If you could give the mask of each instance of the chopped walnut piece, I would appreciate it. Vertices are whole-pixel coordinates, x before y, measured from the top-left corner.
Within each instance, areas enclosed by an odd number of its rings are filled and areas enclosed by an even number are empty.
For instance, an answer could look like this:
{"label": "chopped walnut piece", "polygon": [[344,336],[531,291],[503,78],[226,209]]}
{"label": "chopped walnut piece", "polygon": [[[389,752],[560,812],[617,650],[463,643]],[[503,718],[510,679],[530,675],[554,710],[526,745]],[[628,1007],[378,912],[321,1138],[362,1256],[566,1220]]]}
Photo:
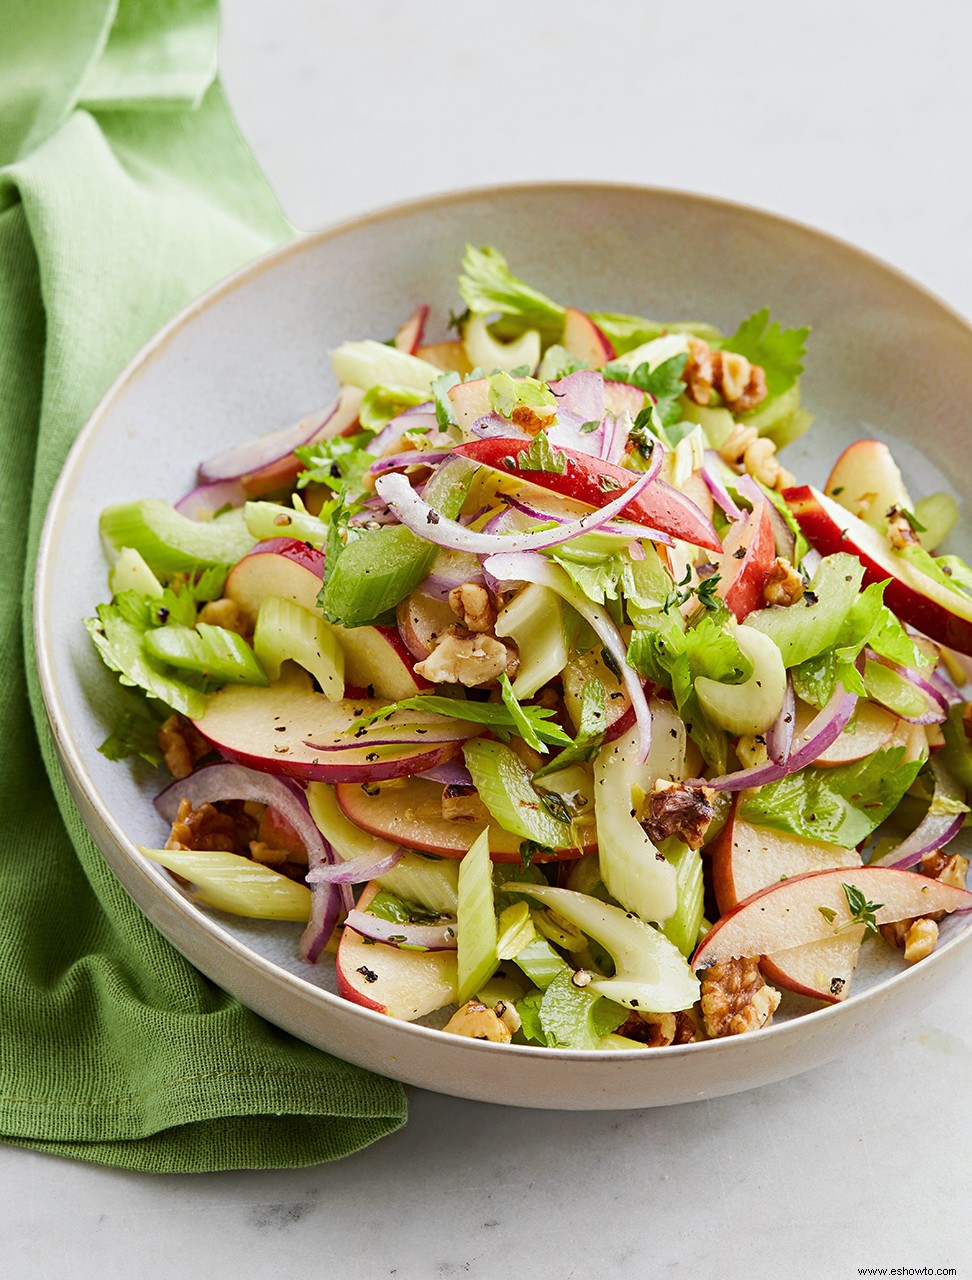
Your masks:
{"label": "chopped walnut piece", "polygon": [[664,779],[657,779],[649,799],[649,816],[642,825],[650,838],[655,844],[675,835],[693,850],[701,847],[707,829],[714,815],[710,789],[669,782]]}
{"label": "chopped walnut piece", "polygon": [[[554,409],[544,415],[531,407],[524,405],[518,405],[513,408],[511,422],[534,437],[551,424],[554,416]],[[450,441],[450,445],[454,442]]]}
{"label": "chopped walnut piece", "polygon": [[[460,1007],[443,1029],[447,1032],[476,1039],[508,1044],[512,1038],[512,1032],[507,1024],[495,1010],[476,1000],[471,1000]],[[503,1012],[507,1014],[507,1006],[503,1003]]]}
{"label": "chopped walnut piece", "polygon": [[804,597],[805,585],[801,576],[786,558],[777,557],[770,569],[764,584],[763,593],[766,604],[787,607],[793,605]]}
{"label": "chopped walnut piece", "polygon": [[897,507],[892,507],[887,511],[888,525],[888,538],[892,549],[900,550],[912,545],[920,545],[918,537],[914,530],[910,521],[901,509]]}
{"label": "chopped walnut piece", "polygon": [[252,630],[251,624],[235,601],[227,597],[205,603],[198,614],[198,621],[234,632],[247,639]]}
{"label": "chopped walnut piece", "polygon": [[500,1000],[493,1007],[493,1011],[502,1023],[507,1027],[511,1034],[519,1030],[522,1024],[520,1017],[515,1007],[511,1002]]}
{"label": "chopped walnut piece", "polygon": [[460,683],[467,687],[477,687],[494,683],[504,671],[512,679],[519,664],[515,646],[506,644],[489,635],[471,635],[458,632],[442,637],[428,657],[415,665],[415,672],[432,683]]}
{"label": "chopped walnut piece", "polygon": [[938,940],[938,923],[932,918],[919,918],[914,921],[909,928],[904,941],[904,960],[909,963],[915,963],[927,957],[933,951]]}
{"label": "chopped walnut piece", "polygon": [[708,343],[699,338],[692,337],[688,338],[688,356],[682,377],[686,384],[686,395],[697,404],[704,406],[708,404],[710,400],[715,378],[713,363],[713,353]]}
{"label": "chopped walnut piece", "polygon": [[969,867],[969,859],[959,854],[947,854],[941,849],[923,856],[920,866],[920,873],[941,883],[965,890]]}
{"label": "chopped walnut piece", "polygon": [[470,784],[450,784],[443,787],[441,806],[442,817],[449,821],[474,822],[487,822],[490,816],[475,787]]}
{"label": "chopped walnut piece", "polygon": [[225,812],[206,802],[194,809],[189,800],[183,797],[180,801],[178,812],[165,845],[167,849],[215,850],[248,854],[250,843],[255,834],[255,822],[243,812],[241,804],[233,806],[234,811]]}
{"label": "chopped walnut piece", "polygon": [[177,781],[185,778],[192,772],[196,762],[210,751],[210,746],[189,721],[177,714],[172,714],[160,727],[157,734],[158,744],[170,773]]}
{"label": "chopped walnut piece", "polygon": [[286,850],[273,848],[260,841],[251,841],[249,845],[250,858],[254,861],[269,866],[276,866],[292,860],[292,855]]}
{"label": "chopped walnut piece", "polygon": [[473,633],[492,632],[496,619],[496,612],[487,589],[482,584],[467,582],[453,589],[449,594],[449,604],[461,621],[464,628]]}
{"label": "chopped walnut piece", "polygon": [[656,1013],[634,1010],[618,1029],[616,1034],[644,1043],[648,1047],[662,1047],[691,1043],[701,1038],[694,1010],[686,1010],[673,1013]]}
{"label": "chopped walnut piece", "polygon": [[723,460],[738,470],[747,472],[768,488],[782,489],[794,483],[794,477],[778,462],[775,443],[767,437],[761,437],[755,427],[737,423],[718,451]]}
{"label": "chopped walnut piece", "polygon": [[768,1024],[781,999],[780,992],[767,984],[760,972],[757,958],[736,958],[711,966],[703,975],[701,989],[701,1007],[706,1033],[713,1038],[741,1034],[758,1029]]}
{"label": "chopped walnut piece", "polygon": [[724,350],[713,351],[704,340],[693,336],[689,341],[688,357],[683,375],[687,394],[696,404],[709,405],[713,389],[719,393],[727,407],[732,411],[738,413],[754,408],[765,400],[767,393],[765,372],[762,367],[753,364],[744,356],[738,353]]}

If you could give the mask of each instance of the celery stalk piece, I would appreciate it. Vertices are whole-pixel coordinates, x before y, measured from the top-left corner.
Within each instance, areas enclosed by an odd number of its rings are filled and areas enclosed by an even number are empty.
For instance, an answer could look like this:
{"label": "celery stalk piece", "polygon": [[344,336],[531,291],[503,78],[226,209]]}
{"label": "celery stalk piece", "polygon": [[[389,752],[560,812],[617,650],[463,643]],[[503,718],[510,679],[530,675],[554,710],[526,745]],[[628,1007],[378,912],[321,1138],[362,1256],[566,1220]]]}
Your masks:
{"label": "celery stalk piece", "polygon": [[322,619],[289,600],[278,597],[266,597],[260,604],[254,635],[254,652],[270,678],[276,680],[279,676],[282,663],[287,660],[294,660],[317,680],[325,696],[332,701],[341,700],[344,690],[344,654],[333,631]]}
{"label": "celery stalk piece", "polygon": [[254,541],[244,523],[242,510],[236,509],[208,521],[196,521],[179,514],[170,503],[156,499],[143,500],[108,507],[101,514],[99,526],[104,549],[113,561],[124,547],[135,548],[155,574],[164,575],[212,566],[233,564],[250,550]]}
{"label": "celery stalk piece", "polygon": [[518,646],[520,663],[512,688],[516,698],[530,698],[544,685],[559,675],[567,663],[569,656],[565,639],[563,607],[560,597],[549,588],[531,583],[523,589],[500,611],[495,624],[496,636],[510,636]]}
{"label": "celery stalk piece", "polygon": [[360,341],[347,341],[331,352],[332,365],[339,380],[366,391],[375,385],[396,386],[429,393],[431,399],[431,383],[442,373],[440,369],[419,358],[377,341],[367,339]]}
{"label": "celery stalk piece", "polygon": [[737,427],[730,409],[699,406],[685,395],[679,401],[680,414],[683,421],[695,423],[701,426],[709,448],[719,450]]}
{"label": "celery stalk piece", "polygon": [[536,931],[530,909],[525,902],[517,902],[504,909],[499,918],[497,926],[498,932],[497,953],[501,961],[514,959],[521,950],[536,938]]}
{"label": "celery stalk piece", "polygon": [[743,655],[752,663],[752,673],[748,679],[736,684],[725,684],[705,676],[698,676],[695,681],[695,692],[703,709],[712,723],[736,736],[762,734],[772,726],[781,712],[786,694],[787,679],[782,657],[772,638],[744,623],[736,626],[733,633]]}
{"label": "celery stalk piece", "polygon": [[[658,858],[658,851],[636,818],[635,785],[647,792],[653,783],[652,752],[644,764],[639,760],[639,739],[636,727],[623,737],[604,745],[594,762],[594,787],[600,873],[606,888],[616,900],[643,920],[665,921],[675,913],[678,903],[675,870],[669,863]],[[652,738],[664,741],[664,733],[657,730]]]}
{"label": "celery stalk piece", "polygon": [[[327,618],[346,627],[354,627],[370,623],[394,607],[429,574],[440,550],[402,526],[390,526],[368,533],[347,545],[339,555],[319,601]],[[430,477],[423,494],[424,499],[450,520],[457,517],[466,497],[473,469],[449,472],[444,467]]]}
{"label": "celery stalk piece", "polygon": [[236,633],[220,627],[199,623],[196,630],[177,624],[171,624],[147,631],[143,640],[145,652],[151,657],[164,662],[175,668],[205,676],[217,682],[267,686],[270,682],[256,655],[243,638]]}
{"label": "celery stalk piece", "polygon": [[857,599],[865,569],[857,557],[841,551],[825,557],[820,563],[811,585],[811,592],[815,602],[809,605],[802,602],[788,608],[773,607],[751,612],[746,618],[746,625],[767,634],[780,649],[785,667],[789,668],[823,652],[834,644],[850,610]]}
{"label": "celery stalk piece", "polygon": [[501,1002],[511,1005],[525,996],[530,988],[527,978],[511,964],[502,967],[478,989],[475,994],[477,999],[489,1007],[494,1007]]}
{"label": "celery stalk piece", "polygon": [[259,542],[284,537],[292,537],[318,548],[324,547],[327,541],[329,526],[322,520],[306,511],[303,507],[288,507],[281,504],[265,501],[250,501],[243,506],[243,518],[247,529],[254,540]]}
{"label": "celery stalk piece", "polygon": [[[455,916],[458,908],[458,885],[459,863],[452,859],[436,859],[406,851],[395,867],[377,878],[382,887],[402,898],[440,914]],[[342,860],[348,861],[361,856],[372,856],[377,861],[395,852],[396,845],[364,831],[349,820],[339,806],[334,788],[326,783],[310,782],[307,788],[307,800],[314,821]]]}
{"label": "celery stalk piece", "polygon": [[948,772],[971,793],[972,791],[972,743],[966,733],[963,718],[963,703],[958,703],[953,706],[941,727],[945,740],[945,746],[941,749],[938,758]]}
{"label": "celery stalk piece", "polygon": [[678,894],[678,906],[675,912],[664,924],[663,932],[685,957],[689,957],[695,949],[703,916],[704,883],[701,852],[680,844],[677,848],[665,854],[667,860],[675,869]]}
{"label": "celery stalk piece", "polygon": [[192,718],[202,716],[206,706],[206,695],[198,688],[164,671],[143,647],[143,632],[122,616],[116,606],[98,605],[96,619],[85,619],[85,625],[106,666],[119,674],[121,684],[140,688],[176,711]]}
{"label": "celery stalk piece", "polygon": [[629,371],[633,371],[643,364],[647,364],[652,371],[667,360],[679,355],[687,354],[689,350],[689,335],[685,333],[666,333],[626,352],[611,363],[618,365]]}
{"label": "celery stalk piece", "polygon": [[163,594],[163,587],[140,553],[132,547],[123,547],[111,567],[109,573],[109,587],[114,597],[127,590],[135,590],[139,595],[157,598]]}
{"label": "celery stalk piece", "polygon": [[699,997],[699,983],[682,954],[662,933],[622,909],[569,890],[526,883],[510,882],[502,890],[531,896],[550,907],[604,947],[615,960],[616,972],[612,978],[594,978],[586,989],[623,1005],[648,1012],[674,1012],[690,1007]]}
{"label": "celery stalk piece", "polygon": [[514,958],[514,962],[530,980],[541,990],[545,990],[559,973],[570,970],[570,967],[548,941],[538,937],[521,949]]}
{"label": "celery stalk piece", "polygon": [[492,371],[500,370],[509,373],[524,367],[532,372],[540,362],[542,344],[540,333],[534,329],[527,329],[515,339],[507,342],[499,341],[490,333],[485,316],[473,315],[464,325],[462,333],[463,346],[470,365]]}
{"label": "celery stalk piece", "polygon": [[533,787],[530,771],[510,748],[497,741],[478,738],[465,743],[463,749],[465,761],[481,799],[493,818],[508,832],[550,848],[561,849],[576,846],[571,824],[553,816],[543,804],[540,793]]}
{"label": "celery stalk piece", "polygon": [[864,666],[863,681],[869,697],[900,716],[915,718],[928,714],[928,700],[914,684],[904,676],[880,663],[867,659]]}
{"label": "celery stalk piece", "polygon": [[187,880],[194,886],[193,901],[237,915],[251,918],[306,922],[310,914],[311,894],[307,886],[296,882],[268,867],[236,854],[219,850],[157,850],[138,846],[145,857]]}
{"label": "celery stalk piece", "polygon": [[497,927],[493,901],[492,867],[489,855],[488,830],[483,830],[462,859],[459,866],[457,928],[458,1004],[465,1003],[494,973],[499,963],[497,951]]}

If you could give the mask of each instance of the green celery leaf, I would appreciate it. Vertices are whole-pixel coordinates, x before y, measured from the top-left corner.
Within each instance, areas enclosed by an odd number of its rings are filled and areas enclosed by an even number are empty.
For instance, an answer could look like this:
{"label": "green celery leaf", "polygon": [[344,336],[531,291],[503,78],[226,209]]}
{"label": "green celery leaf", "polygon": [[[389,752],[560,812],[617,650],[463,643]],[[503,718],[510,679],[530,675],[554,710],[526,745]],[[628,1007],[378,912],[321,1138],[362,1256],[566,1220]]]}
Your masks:
{"label": "green celery leaf", "polygon": [[566,468],[566,455],[552,446],[546,431],[540,431],[529,447],[518,454],[515,462],[516,468],[521,471],[534,471],[563,474]]}
{"label": "green celery leaf", "polygon": [[506,258],[495,248],[487,245],[479,249],[467,244],[459,280],[459,291],[467,307],[473,314],[487,316],[495,313],[514,318],[520,331],[535,327],[549,340],[559,339],[563,328],[566,309],[511,274]]}
{"label": "green celery leaf", "polygon": [[97,618],[85,619],[85,625],[106,666],[118,673],[122,685],[137,687],[177,711],[192,718],[200,716],[205,709],[206,697],[199,685],[189,679],[170,676],[144,652],[143,641],[145,628],[137,625],[115,605],[102,605],[97,606]]}
{"label": "green celery leaf", "polygon": [[905,748],[901,746],[878,752],[863,760],[826,768],[810,767],[759,789],[742,803],[739,813],[745,821],[816,840],[834,843],[846,848],[853,848],[868,837],[896,808],[923,766],[923,760],[903,761]]}
{"label": "green celery leaf", "polygon": [[294,451],[306,469],[298,475],[297,487],[302,488],[311,483],[324,484],[333,490],[355,495],[364,493],[363,479],[376,459],[365,448],[372,438],[371,432],[359,432],[352,436],[338,436],[310,445],[298,448]]}
{"label": "green celery leaf", "polygon": [[119,715],[115,729],[98,748],[99,752],[111,761],[120,761],[134,756],[140,758],[153,767],[161,766],[163,754],[158,744],[158,729],[168,713],[160,708],[159,704],[147,698],[141,690],[119,686],[118,697],[122,700]]}
{"label": "green celery leaf", "polygon": [[722,348],[743,355],[752,363],[762,367],[766,375],[768,394],[773,397],[779,396],[793,386],[802,372],[806,341],[810,333],[809,327],[783,330],[777,322],[770,323],[769,308],[764,308],[741,323],[736,333],[721,343]]}
{"label": "green celery leaf", "polygon": [[688,333],[702,338],[711,343],[717,344],[722,338],[721,332],[705,322],[660,322],[620,313],[590,313],[590,318],[602,331],[611,343],[618,355],[622,355],[661,336],[671,333]]}
{"label": "green celery leaf", "polygon": [[515,1002],[515,1008],[521,1020],[521,1032],[526,1039],[548,1048],[548,1041],[542,1026],[540,1016],[540,1008],[544,993],[539,990],[534,990]]}
{"label": "green celery leaf", "polygon": [[390,420],[396,417],[407,408],[428,402],[428,394],[408,387],[386,386],[374,386],[367,391],[362,401],[359,412],[359,420],[365,431],[376,433],[384,428]]}
{"label": "green celery leaf", "polygon": [[389,705],[369,715],[361,717],[348,727],[347,732],[352,734],[370,726],[399,710],[418,710],[488,726],[499,735],[511,732],[526,737],[521,731],[522,725],[540,742],[569,747],[572,740],[561,728],[549,720],[556,712],[552,709],[517,703],[518,713],[514,714],[506,703],[483,703],[437,695],[418,695]]}
{"label": "green celery leaf", "polygon": [[565,748],[556,758],[542,766],[533,776],[534,782],[574,764],[584,763],[593,758],[603,741],[606,728],[606,695],[604,686],[600,680],[593,678],[584,685],[580,711],[580,723],[576,737],[571,746]]}
{"label": "green celery leaf", "polygon": [[629,383],[653,397],[655,403],[650,415],[666,428],[677,422],[681,415],[679,399],[686,389],[683,376],[688,356],[684,353],[672,357],[658,365],[653,371],[645,362],[632,371],[620,364],[608,364],[603,371],[606,378]]}
{"label": "green celery leaf", "polygon": [[433,393],[437,423],[441,431],[446,431],[450,427],[458,427],[458,421],[448,393],[451,388],[460,384],[463,380],[458,372],[450,371],[443,373],[432,382],[431,389]]}

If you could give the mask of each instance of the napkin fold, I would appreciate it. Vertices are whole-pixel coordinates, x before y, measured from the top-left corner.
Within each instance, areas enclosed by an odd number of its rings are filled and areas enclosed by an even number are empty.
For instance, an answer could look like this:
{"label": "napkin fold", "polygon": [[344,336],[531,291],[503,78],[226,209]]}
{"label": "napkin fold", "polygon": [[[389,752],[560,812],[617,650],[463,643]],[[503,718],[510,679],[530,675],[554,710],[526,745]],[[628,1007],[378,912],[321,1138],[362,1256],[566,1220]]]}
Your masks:
{"label": "napkin fold", "polygon": [[59,770],[38,687],[31,633],[34,560],[51,491],[72,440],[109,384],[138,348],[179,308],[228,272],[292,233],[235,125],[215,75],[218,14],[215,0],[6,0],[0,51],[0,593],[0,717],[4,746],[0,779],[0,1140],[83,1160],[145,1171],[177,1172],[298,1166],[339,1158],[397,1129],[406,1119],[402,1088],[303,1044],[260,1019],[199,974],[157,933],[122,890],[83,827]]}

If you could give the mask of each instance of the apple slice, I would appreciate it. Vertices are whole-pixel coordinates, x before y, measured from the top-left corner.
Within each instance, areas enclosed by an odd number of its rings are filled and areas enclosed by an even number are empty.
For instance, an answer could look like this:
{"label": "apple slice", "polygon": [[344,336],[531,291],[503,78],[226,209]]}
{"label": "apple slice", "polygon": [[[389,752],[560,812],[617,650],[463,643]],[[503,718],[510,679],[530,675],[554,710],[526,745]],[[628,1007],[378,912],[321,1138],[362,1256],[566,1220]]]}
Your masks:
{"label": "apple slice", "polygon": [[428,657],[437,638],[458,622],[457,616],[447,601],[436,599],[417,591],[404,599],[398,606],[396,613],[398,627],[403,643],[414,658],[420,660]]}
{"label": "apple slice", "polygon": [[860,440],[847,447],[837,460],[826,483],[825,494],[847,510],[867,523],[883,530],[887,524],[887,513],[891,507],[903,507],[911,511],[913,506],[899,469],[887,445],[878,440]]}
{"label": "apple slice", "polygon": [[394,345],[398,350],[411,355],[416,355],[422,342],[429,311],[429,304],[420,304],[406,322],[399,328],[394,339]]}
{"label": "apple slice", "polygon": [[[342,931],[336,959],[336,974],[339,993],[346,999],[370,1009],[406,1021],[412,1021],[455,1001],[457,989],[457,957],[454,951],[410,951],[380,942],[368,942],[353,930],[346,928]],[[365,910],[381,888],[379,882],[371,881],[362,890],[356,905],[358,910]]]}
{"label": "apple slice", "polygon": [[600,328],[584,313],[572,307],[566,308],[563,335],[561,341],[563,346],[574,359],[585,362],[590,369],[598,369],[616,357],[614,347]]}
{"label": "apple slice", "polygon": [[781,951],[762,958],[760,968],[767,981],[796,994],[830,1003],[837,1003],[848,996],[853,975],[859,959],[862,929],[858,926],[842,934]]}
{"label": "apple slice", "polygon": [[617,416],[626,411],[633,421],[645,406],[646,397],[644,392],[629,383],[606,379],[604,384],[605,398],[605,407],[608,412]]}
{"label": "apple slice", "polygon": [[[335,788],[338,802],[346,816],[361,829],[397,844],[451,858],[462,858],[482,829],[482,823],[456,821],[442,818],[442,785],[426,779],[412,777],[402,786],[399,782],[393,786],[340,784]],[[489,825],[490,856],[493,862],[520,863],[521,837],[513,835],[492,821]],[[581,851],[575,847],[554,851],[553,855],[536,854],[535,861],[557,861],[578,858],[582,852],[592,852],[596,835],[591,829],[588,843]]]}
{"label": "apple slice", "polygon": [[755,509],[732,525],[725,538],[717,593],[741,623],[751,611],[765,607],[763,591],[767,576],[775,558],[775,541],[768,503],[764,501]]}
{"label": "apple slice", "polygon": [[767,956],[838,937],[838,931],[853,924],[843,886],[848,885],[858,889],[870,903],[880,904],[873,913],[877,925],[943,912],[972,910],[972,893],[916,873],[890,868],[871,866],[823,870],[802,874],[756,892],[718,920],[697,949],[691,963],[696,971],[735,958]]}
{"label": "apple slice", "polygon": [[309,681],[300,677],[281,681],[269,687],[229,686],[210,696],[203,715],[193,720],[194,727],[226,758],[256,770],[299,779],[332,782],[371,782],[423,772],[453,757],[459,748],[455,741],[437,742],[427,746],[414,741],[401,745],[363,745],[337,750],[324,750],[307,745],[312,742],[332,739],[336,732],[350,725],[358,716],[380,708],[385,703],[371,699],[332,701],[312,690]]}
{"label": "apple slice", "polygon": [[[813,763],[818,766],[834,766],[864,759],[879,751],[898,745],[907,745],[911,735],[912,726],[902,721],[892,712],[873,702],[860,700],[848,725],[831,746]],[[798,739],[818,713],[816,709],[799,700],[795,707],[794,732]]]}
{"label": "apple slice", "polygon": [[412,658],[396,627],[366,626],[347,629],[339,626],[332,626],[345,655],[345,674],[347,682],[366,691],[373,691],[380,699],[395,701],[411,697],[432,686],[414,673]]}
{"label": "apple slice", "polygon": [[723,828],[707,848],[712,860],[712,882],[720,912],[725,914],[759,890],[808,872],[844,867],[861,867],[861,859],[857,851],[750,824],[739,817],[737,799]]}
{"label": "apple slice", "polygon": [[580,715],[585,687],[594,679],[599,680],[605,692],[606,731],[605,740],[612,740],[627,732],[634,723],[634,711],[629,697],[623,683],[604,662],[601,648],[596,648],[579,654],[568,662],[561,674],[565,708],[576,733],[580,726]]}
{"label": "apple slice", "polygon": [[422,359],[443,371],[455,371],[464,376],[472,372],[472,366],[467,357],[463,343],[459,341],[447,341],[420,346],[415,354]]}
{"label": "apple slice", "polygon": [[810,485],[790,487],[783,494],[808,541],[824,556],[843,550],[855,554],[864,566],[866,585],[889,580],[884,598],[889,607],[903,620],[937,641],[967,654],[972,654],[972,600],[948,589],[894,552],[883,535]]}

